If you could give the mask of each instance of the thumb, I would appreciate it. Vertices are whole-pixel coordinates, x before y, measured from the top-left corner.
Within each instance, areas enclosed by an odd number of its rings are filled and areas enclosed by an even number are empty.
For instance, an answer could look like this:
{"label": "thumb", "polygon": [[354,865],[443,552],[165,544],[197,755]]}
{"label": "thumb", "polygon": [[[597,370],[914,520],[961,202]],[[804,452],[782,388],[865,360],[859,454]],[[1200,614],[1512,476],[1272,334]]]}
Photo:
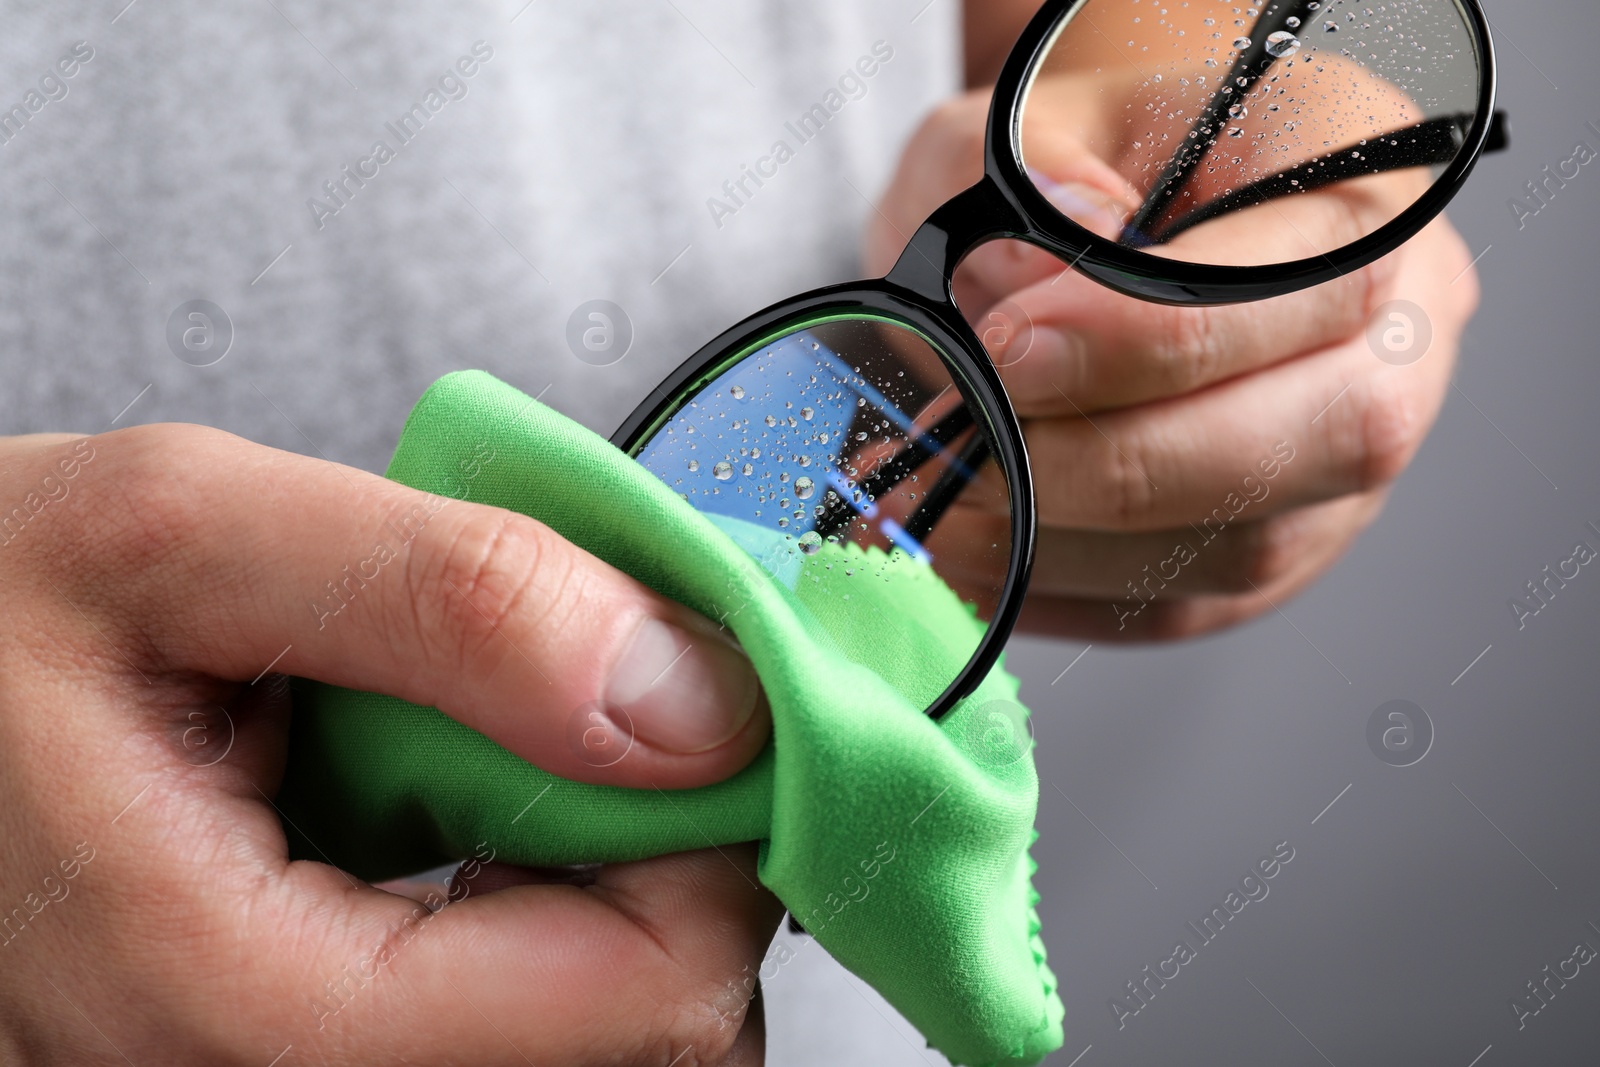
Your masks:
{"label": "thumb", "polygon": [[55,583],[122,646],[142,649],[155,670],[192,671],[246,682],[271,669],[434,706],[544,769],[573,780],[638,787],[684,788],[722,780],[755,758],[771,726],[754,668],[729,634],[520,514],[417,492],[368,473],[264,447],[201,426],[137,427],[90,439],[97,459],[84,467],[84,494],[97,496],[96,522],[51,545]]}
{"label": "thumb", "polygon": [[[371,889],[341,895],[337,873],[319,865],[291,866],[279,888],[298,901],[343,897],[330,907],[340,932],[313,953],[262,945],[269,977],[282,982],[284,995],[271,998],[292,1009],[284,1039],[300,1034],[304,1048],[347,1053],[350,1062],[426,1062],[608,1064],[746,1062],[762,1031],[759,1019],[747,1029],[757,974],[784,907],[756,881],[756,849],[745,845],[600,867],[586,884],[532,884],[432,901],[430,909]],[[324,979],[307,1004],[305,973]]]}

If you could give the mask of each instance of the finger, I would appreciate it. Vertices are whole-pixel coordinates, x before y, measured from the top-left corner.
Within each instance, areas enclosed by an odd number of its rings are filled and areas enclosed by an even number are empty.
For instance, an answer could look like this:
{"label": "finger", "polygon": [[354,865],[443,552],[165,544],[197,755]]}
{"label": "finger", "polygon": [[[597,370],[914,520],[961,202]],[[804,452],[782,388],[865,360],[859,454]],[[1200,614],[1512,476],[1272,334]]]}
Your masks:
{"label": "finger", "polygon": [[[568,884],[522,885],[464,899],[430,898],[423,904],[368,887],[325,864],[283,861],[283,834],[266,803],[197,786],[195,778],[168,774],[151,781],[114,824],[70,819],[68,842],[86,831],[93,846],[73,890],[84,898],[73,924],[51,924],[45,940],[21,949],[57,961],[56,978],[79,1004],[112,995],[132,1000],[149,1027],[114,1027],[111,1038],[138,1063],[202,1033],[216,1044],[212,1062],[267,1062],[291,1044],[300,1063],[451,1062],[497,1065],[667,1063],[691,1047],[701,1056],[684,1062],[715,1062],[733,1047],[766,948],[783,908],[755,879],[755,846],[734,846],[602,868],[587,889]],[[139,975],[186,975],[184,982],[157,980],[132,988],[102,987],[94,969],[77,966],[88,943]],[[90,738],[92,748],[118,752],[115,740]],[[222,1003],[230,1013],[225,1028],[212,1025]],[[123,783],[111,798],[120,807],[131,783]]]}
{"label": "finger", "polygon": [[552,867],[527,867],[495,862],[482,863],[475,860],[469,860],[460,864],[452,876],[447,890],[454,899],[466,899],[521,886],[540,885],[568,885],[583,887],[597,884],[600,864],[581,864]]}
{"label": "finger", "polygon": [[[1019,406],[1035,414],[1066,412],[1058,388],[1088,411],[1182,392],[1333,342],[1342,324],[1364,315],[1361,285],[1335,297],[1324,292],[1279,304],[1265,331],[1255,311],[1157,310],[1126,297],[1108,322],[1092,286],[1074,277],[1044,290],[1038,261],[1016,253],[972,260],[980,278],[970,283],[971,292],[998,300],[1029,287],[1019,313],[1042,330],[1035,358],[1009,368],[1008,384]],[[1360,100],[1361,129],[1384,130],[1409,123],[1406,96],[1336,56],[1314,69],[1285,70],[1255,89],[1256,96],[1229,124],[1233,137],[1221,138],[1192,174],[1185,195],[1202,204],[1249,182],[1312,158],[1361,135],[1349,129],[1348,102]],[[1132,108],[1148,86],[1141,75],[1121,85],[1099,72],[1044,78],[1031,89],[1022,137],[1035,182],[1049,197],[1054,186],[1039,173],[1083,192],[1058,205],[1064,213],[1105,236],[1115,236],[1141,200],[1114,171],[1107,180],[1094,169],[1101,156],[1115,160],[1124,174],[1151,173],[1167,155],[1167,137],[1154,131],[1131,146],[1110,118],[1120,112],[1114,101]],[[1316,193],[1273,200],[1214,219],[1148,251],[1153,255],[1201,264],[1262,265],[1321,257],[1375,231],[1419,198],[1431,182],[1426,170],[1416,169],[1337,183]],[[1340,101],[1333,109],[1313,107],[1286,125],[1275,100],[1297,83],[1308,101]],[[1176,119],[1172,135],[1181,138],[1184,120]],[[1379,280],[1369,276],[1365,290],[1376,289]],[[1384,265],[1367,272],[1381,277]],[[1159,124],[1159,106],[1149,118]]]}
{"label": "finger", "polygon": [[[1023,240],[997,239],[981,244],[960,261],[953,277],[952,290],[957,307],[981,337],[992,313],[1004,306],[1005,311],[1015,307],[1013,296],[1041,282],[1048,283],[1068,271],[1068,265],[1037,246]],[[998,365],[1007,362],[1004,353],[997,351],[986,342],[985,346]],[[1016,312],[1019,318],[1023,317],[1019,307]]]}
{"label": "finger", "polygon": [[[1081,275],[1057,273],[1009,297],[1009,307],[1030,325],[1032,335],[1024,356],[996,360],[1012,402],[1024,417],[1094,412],[1187,393],[1342,341],[1360,332],[1373,309],[1386,298],[1401,264],[1391,255],[1346,276],[1308,290],[1253,303],[1204,307],[1163,306],[1112,292]],[[1309,202],[1333,199],[1318,194],[1297,199],[1287,208],[1298,220],[1293,230],[1283,226],[1274,206],[1228,217],[1193,232],[1194,239],[1210,241],[1215,256],[1204,261],[1227,261],[1229,241],[1284,245],[1283,259],[1303,258],[1289,250],[1307,233],[1340,234],[1321,238],[1341,244],[1362,234],[1346,212]],[[1272,236],[1287,229],[1292,239]]]}
{"label": "finger", "polygon": [[1253,618],[1274,612],[1322,575],[1352,542],[1354,531],[1347,537],[1326,538],[1307,544],[1304,554],[1287,561],[1284,570],[1245,592],[1166,597],[1163,589],[1147,601],[1135,596],[1105,599],[1030,593],[1019,616],[1018,627],[1025,633],[1092,642],[1131,643],[1188,639],[1223,630]]}
{"label": "finger", "polygon": [[363,472],[269,449],[200,427],[142,427],[89,439],[96,452],[78,477],[85,522],[56,525],[57,539],[29,538],[56,589],[81,616],[67,610],[66,621],[117,670],[196,672],[249,682],[268,668],[435,706],[551,772],[578,780],[675,789],[720,780],[753,759],[768,735],[768,715],[751,663],[720,627],[594,558],[531,519],[500,509],[429,496]]}
{"label": "finger", "polygon": [[1219,216],[1163,244],[1152,246],[1151,254],[1184,262],[1252,266],[1269,265],[1322,257],[1375,232],[1425,195],[1432,180],[1427,168],[1412,168],[1346,179],[1306,194],[1270,199]]}
{"label": "finger", "polygon": [[887,273],[919,225],[940,205],[981,178],[983,171],[983,148],[990,93],[986,89],[951,98],[938,105],[912,135],[877,209],[869,218],[864,237],[864,264],[872,275]]}
{"label": "finger", "polygon": [[[1239,521],[1221,528],[1189,526],[1145,532],[1124,533],[1040,527],[1028,590],[1034,595],[1113,601],[1135,610],[1150,602],[1249,592],[1274,585],[1310,558],[1326,558],[1356,537],[1380,511],[1385,494],[1379,491],[1344,497],[1317,505],[1296,509],[1259,521]],[[954,510],[947,519],[957,544],[973,517]],[[975,537],[984,535],[985,515],[970,530]],[[951,568],[959,568],[960,554],[946,553]]]}
{"label": "finger", "polygon": [[1261,519],[1297,507],[1383,486],[1403,470],[1438,412],[1453,363],[1455,341],[1439,328],[1432,351],[1412,366],[1394,367],[1380,363],[1362,340],[1320,352],[1181,398],[1080,418],[1034,420],[1026,424],[1040,522],[1051,526],[1118,531],[1155,530],[1193,524],[1205,529]]}
{"label": "finger", "polygon": [[[722,1062],[737,1048],[762,958],[782,914],[782,906],[755,882],[755,847],[740,846],[604,867],[591,888],[556,885],[521,886],[447,905],[436,914],[413,920],[413,937],[392,936],[390,957],[358,995],[325,1021],[321,1034],[335,1046],[359,1051],[361,1062],[429,1061],[520,1063],[523,1055],[537,1062],[608,1065],[617,1063]],[[414,905],[367,899],[351,920],[381,938],[417,911]]]}
{"label": "finger", "polygon": [[[867,227],[864,259],[870,273],[886,273],[917,228],[941,205],[982,178],[984,146],[990,100],[990,90],[979,90],[955,97],[936,108],[912,135],[890,184]],[[1028,162],[1042,191],[1056,202],[1063,212],[1100,232],[1114,232],[1118,217],[1139,201],[1127,181],[1075,139],[1067,136],[1055,138]],[[1040,250],[1019,252],[1043,269],[1056,261]],[[981,258],[986,254],[982,248],[973,254]]]}
{"label": "finger", "polygon": [[[419,902],[371,888],[327,864],[286,861],[284,831],[261,786],[268,771],[240,747],[284,747],[281,718],[266,738],[245,735],[221,763],[192,768],[136,722],[98,723],[127,698],[98,691],[75,673],[59,672],[38,682],[35,697],[62,714],[5,725],[6,744],[42,753],[68,739],[97,774],[63,776],[49,759],[28,763],[17,795],[42,799],[18,824],[48,855],[74,855],[72,921],[36,924],[39,933],[7,948],[49,968],[65,997],[82,1006],[124,1002],[135,1007],[105,1024],[109,1038],[135,1062],[156,1062],[162,1050],[208,1044],[207,1062],[269,1062],[293,1044],[298,1063],[418,1062],[615,1064],[668,1062],[692,1045],[711,1063],[733,1046],[764,951],[782,914],[782,905],[757,882],[755,846],[733,846],[598,868],[586,887],[549,880]],[[86,1030],[65,1001],[39,1017]],[[509,871],[479,845],[483,875]],[[157,682],[152,701],[174,687]]]}
{"label": "finger", "polygon": [[[1071,273],[1071,265],[1028,241],[1000,239],[983,243],[961,260],[953,279],[953,291],[957,305],[975,326],[982,319],[980,313],[1012,295],[1042,282],[1054,283]],[[1112,169],[1085,155],[1069,170],[1065,165],[1055,169],[1075,174],[1074,179],[1055,179],[1030,166],[1029,175],[1041,192],[1066,217],[1103,238],[1115,240],[1122,229],[1122,220],[1137,207],[1138,198]]]}
{"label": "finger", "polygon": [[742,1025],[731,1049],[718,1067],[761,1067],[765,1063],[766,1041],[766,1031],[763,990],[758,979]]}

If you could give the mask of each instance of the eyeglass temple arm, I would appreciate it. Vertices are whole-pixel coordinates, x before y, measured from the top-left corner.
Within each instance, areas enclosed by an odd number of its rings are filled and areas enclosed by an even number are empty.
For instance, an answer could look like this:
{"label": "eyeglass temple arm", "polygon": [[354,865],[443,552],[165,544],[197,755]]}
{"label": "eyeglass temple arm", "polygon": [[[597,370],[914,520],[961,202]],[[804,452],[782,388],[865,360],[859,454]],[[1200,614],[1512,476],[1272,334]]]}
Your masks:
{"label": "eyeglass temple arm", "polygon": [[[1130,224],[1121,237],[1122,242],[1140,247],[1165,244],[1198,225],[1225,214],[1288,195],[1312,191],[1345,180],[1418,166],[1446,165],[1458,155],[1474,117],[1470,112],[1437,118],[1368,139],[1365,143],[1263,178],[1205,204],[1151,232],[1135,232]],[[1503,111],[1493,114],[1485,152],[1499,152],[1509,147],[1509,123]]]}
{"label": "eyeglass temple arm", "polygon": [[[973,424],[973,417],[969,408],[963,403],[947,414],[923,434],[910,438],[910,444],[860,483],[859,490],[869,501],[882,496],[937,455],[953,440]],[[853,511],[848,501],[836,489],[830,489],[824,501],[825,512],[812,527],[819,535],[826,537],[837,533],[849,524]],[[940,447],[928,448],[930,442]]]}
{"label": "eyeglass temple arm", "polygon": [[974,435],[963,448],[957,460],[943,472],[925,496],[923,502],[907,519],[903,525],[906,534],[916,542],[924,542],[935,526],[971,480],[980,466],[991,456],[987,439],[981,432]]}
{"label": "eyeglass temple arm", "polygon": [[1177,195],[1193,176],[1196,166],[1213,142],[1222,125],[1231,102],[1245,97],[1256,82],[1277,59],[1267,51],[1267,38],[1273,33],[1285,30],[1291,17],[1303,22],[1319,4],[1314,0],[1285,0],[1271,3],[1258,18],[1250,33],[1251,44],[1240,55],[1206,106],[1191,125],[1189,133],[1150,189],[1140,207],[1128,222],[1126,232],[1141,232],[1149,229],[1171,198]]}

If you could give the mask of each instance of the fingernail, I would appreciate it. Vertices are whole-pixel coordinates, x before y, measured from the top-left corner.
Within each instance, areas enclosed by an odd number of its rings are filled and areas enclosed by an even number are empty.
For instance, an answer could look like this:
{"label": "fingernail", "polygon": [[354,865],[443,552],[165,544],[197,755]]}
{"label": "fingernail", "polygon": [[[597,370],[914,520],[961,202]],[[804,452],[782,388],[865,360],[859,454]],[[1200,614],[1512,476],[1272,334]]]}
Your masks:
{"label": "fingernail", "polygon": [[687,754],[707,751],[731,739],[747,724],[756,707],[760,692],[758,678],[748,658],[735,645],[719,636],[695,633],[652,617],[642,623],[612,670],[606,692],[606,702],[620,706],[630,718],[636,739],[668,753]]}
{"label": "fingernail", "polygon": [[1063,405],[1063,394],[1070,399],[1082,391],[1087,368],[1087,344],[1081,336],[1047,327],[1034,326],[1031,341],[1025,357],[1004,368],[1001,373],[1008,393],[1014,403],[1026,407],[1035,407],[1046,404],[1053,407]]}
{"label": "fingernail", "polygon": [[1038,172],[1029,170],[1040,191],[1058,210],[1093,233],[1114,241],[1123,229],[1125,208],[1101,189],[1077,182],[1057,183]]}

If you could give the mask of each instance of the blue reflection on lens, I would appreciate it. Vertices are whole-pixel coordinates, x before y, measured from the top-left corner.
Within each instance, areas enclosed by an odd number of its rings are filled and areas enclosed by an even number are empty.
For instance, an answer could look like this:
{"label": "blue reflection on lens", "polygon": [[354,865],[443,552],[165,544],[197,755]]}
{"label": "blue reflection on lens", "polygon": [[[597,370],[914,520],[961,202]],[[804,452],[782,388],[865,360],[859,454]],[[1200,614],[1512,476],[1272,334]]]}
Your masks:
{"label": "blue reflection on lens", "polygon": [[[864,408],[931,452],[952,455],[916,425],[916,421],[809,331],[798,331],[739,361],[696,395],[642,448],[635,458],[715,522],[781,581],[798,571],[797,536],[816,527],[816,509],[830,487],[862,518],[877,518],[877,507],[840,466],[850,447],[848,432]],[[932,559],[923,546],[886,515],[876,524],[886,538],[921,563]]]}

